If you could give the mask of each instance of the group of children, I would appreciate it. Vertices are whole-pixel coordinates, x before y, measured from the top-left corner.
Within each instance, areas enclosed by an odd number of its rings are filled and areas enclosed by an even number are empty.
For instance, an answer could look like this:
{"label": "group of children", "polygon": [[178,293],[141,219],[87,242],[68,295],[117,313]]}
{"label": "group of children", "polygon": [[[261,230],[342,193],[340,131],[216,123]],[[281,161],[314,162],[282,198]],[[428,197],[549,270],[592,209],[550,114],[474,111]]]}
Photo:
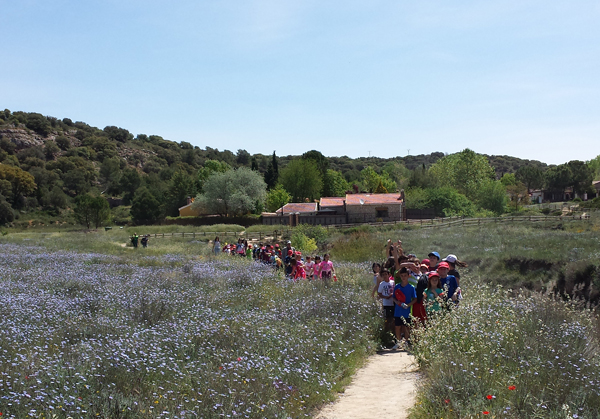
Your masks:
{"label": "group of children", "polygon": [[133,233],[133,234],[130,238],[131,243],[134,248],[138,248],[138,242],[141,242],[143,248],[146,248],[148,245],[150,235],[146,234],[148,235],[139,236],[135,233]]}
{"label": "group of children", "polygon": [[462,297],[460,286],[460,275],[455,267],[467,267],[465,263],[458,260],[456,256],[451,254],[441,260],[439,253],[435,251],[430,252],[427,259],[420,260],[413,254],[405,255],[400,240],[395,244],[388,240],[386,251],[387,259],[383,265],[377,263],[373,263],[374,285],[372,292],[373,297],[377,296],[382,302],[386,331],[395,332],[396,342],[392,350],[400,347],[403,337],[410,346],[410,328],[426,324],[428,316],[433,316],[444,309],[457,305]]}
{"label": "group of children", "polygon": [[225,244],[221,250],[220,237],[216,237],[213,243],[213,250],[216,256],[223,252],[229,255],[236,255],[249,258],[259,262],[271,265],[278,270],[283,269],[287,278],[295,281],[302,279],[330,279],[337,280],[333,263],[331,262],[329,254],[325,254],[322,259],[318,255],[313,257],[309,255],[303,257],[302,253],[293,248],[289,239],[282,248],[279,244],[259,243],[254,245],[248,243],[248,241],[240,238],[237,243]]}

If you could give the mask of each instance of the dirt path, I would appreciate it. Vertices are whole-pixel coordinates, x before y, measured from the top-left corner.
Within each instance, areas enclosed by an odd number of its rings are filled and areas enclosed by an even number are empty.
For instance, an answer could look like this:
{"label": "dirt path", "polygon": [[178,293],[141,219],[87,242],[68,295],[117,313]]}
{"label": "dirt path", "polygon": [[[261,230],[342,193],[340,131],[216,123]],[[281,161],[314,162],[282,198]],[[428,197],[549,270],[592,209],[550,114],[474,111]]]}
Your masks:
{"label": "dirt path", "polygon": [[416,379],[418,375],[416,366],[412,356],[403,351],[384,351],[370,357],[364,367],[357,372],[351,383],[339,397],[337,401],[324,407],[317,415],[316,419],[367,419],[392,417],[396,419],[407,418],[408,410],[414,403]]}

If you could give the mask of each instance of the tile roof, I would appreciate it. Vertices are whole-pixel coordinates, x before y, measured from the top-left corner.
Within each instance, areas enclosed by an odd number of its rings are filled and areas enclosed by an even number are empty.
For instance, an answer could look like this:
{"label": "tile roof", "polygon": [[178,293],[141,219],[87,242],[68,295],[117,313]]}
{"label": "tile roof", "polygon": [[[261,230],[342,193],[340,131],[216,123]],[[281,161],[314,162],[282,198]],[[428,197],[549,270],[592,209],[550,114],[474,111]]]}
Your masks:
{"label": "tile roof", "polygon": [[300,213],[315,212],[317,211],[317,202],[312,203],[289,203],[285,205],[281,208],[277,210],[277,213],[281,213],[283,209],[284,214],[294,213],[298,212]]}
{"label": "tile roof", "polygon": [[343,206],[344,204],[345,198],[343,197],[322,197],[320,201],[320,206],[322,207],[339,206]]}
{"label": "tile roof", "polygon": [[394,204],[402,204],[401,194],[397,193],[390,193],[386,194],[346,194],[346,205],[371,205]]}

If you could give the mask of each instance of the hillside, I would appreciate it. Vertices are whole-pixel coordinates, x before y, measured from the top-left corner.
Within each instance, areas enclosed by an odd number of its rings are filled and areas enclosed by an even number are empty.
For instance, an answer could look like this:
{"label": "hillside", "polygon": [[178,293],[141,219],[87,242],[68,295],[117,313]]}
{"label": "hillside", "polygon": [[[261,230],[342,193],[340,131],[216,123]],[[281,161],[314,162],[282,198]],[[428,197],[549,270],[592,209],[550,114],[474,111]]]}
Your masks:
{"label": "hillside", "polygon": [[[187,196],[194,196],[202,187],[197,175],[208,160],[214,160],[233,168],[245,166],[251,167],[264,175],[275,158],[280,170],[297,156],[273,156],[265,149],[266,154],[251,154],[245,150],[230,151],[214,149],[210,147],[201,148],[185,141],[178,142],[167,140],[158,135],[133,134],[124,128],[109,126],[102,129],[66,118],[61,119],[34,113],[4,111],[0,112],[0,163],[11,168],[11,178],[21,177],[25,187],[15,191],[14,181],[10,186],[5,175],[0,187],[0,202],[8,202],[12,208],[21,212],[41,210],[56,214],[70,206],[72,198],[88,192],[117,197],[116,203],[129,204],[138,189],[145,187],[150,190],[160,205],[163,215],[178,216],[177,208],[185,204]],[[389,181],[393,188],[407,188],[412,173],[429,167],[445,155],[439,151],[426,155],[384,158],[372,157],[350,158],[346,156],[326,158],[317,151],[310,151],[323,162],[322,170],[332,169],[338,172],[346,186],[342,186],[341,192],[355,184],[364,190],[362,170],[369,167]],[[499,179],[504,173],[513,173],[523,166],[547,167],[546,163],[507,156],[486,156]]]}

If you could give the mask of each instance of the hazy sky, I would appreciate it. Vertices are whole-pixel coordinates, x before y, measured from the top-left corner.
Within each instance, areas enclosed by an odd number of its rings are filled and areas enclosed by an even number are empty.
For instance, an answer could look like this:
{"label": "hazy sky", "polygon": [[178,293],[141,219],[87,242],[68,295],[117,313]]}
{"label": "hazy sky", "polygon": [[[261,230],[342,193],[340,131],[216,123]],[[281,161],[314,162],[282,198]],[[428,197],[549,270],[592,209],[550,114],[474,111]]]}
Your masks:
{"label": "hazy sky", "polygon": [[135,133],[151,134],[204,147],[284,155],[316,149],[329,156],[401,156],[439,151],[453,153],[468,147],[480,153],[509,155],[557,164],[573,159],[588,160],[600,154],[600,4],[597,0],[411,1],[294,1],[238,0],[198,1],[114,0],[94,1],[0,0],[0,107],[83,121],[94,126],[118,125]]}

